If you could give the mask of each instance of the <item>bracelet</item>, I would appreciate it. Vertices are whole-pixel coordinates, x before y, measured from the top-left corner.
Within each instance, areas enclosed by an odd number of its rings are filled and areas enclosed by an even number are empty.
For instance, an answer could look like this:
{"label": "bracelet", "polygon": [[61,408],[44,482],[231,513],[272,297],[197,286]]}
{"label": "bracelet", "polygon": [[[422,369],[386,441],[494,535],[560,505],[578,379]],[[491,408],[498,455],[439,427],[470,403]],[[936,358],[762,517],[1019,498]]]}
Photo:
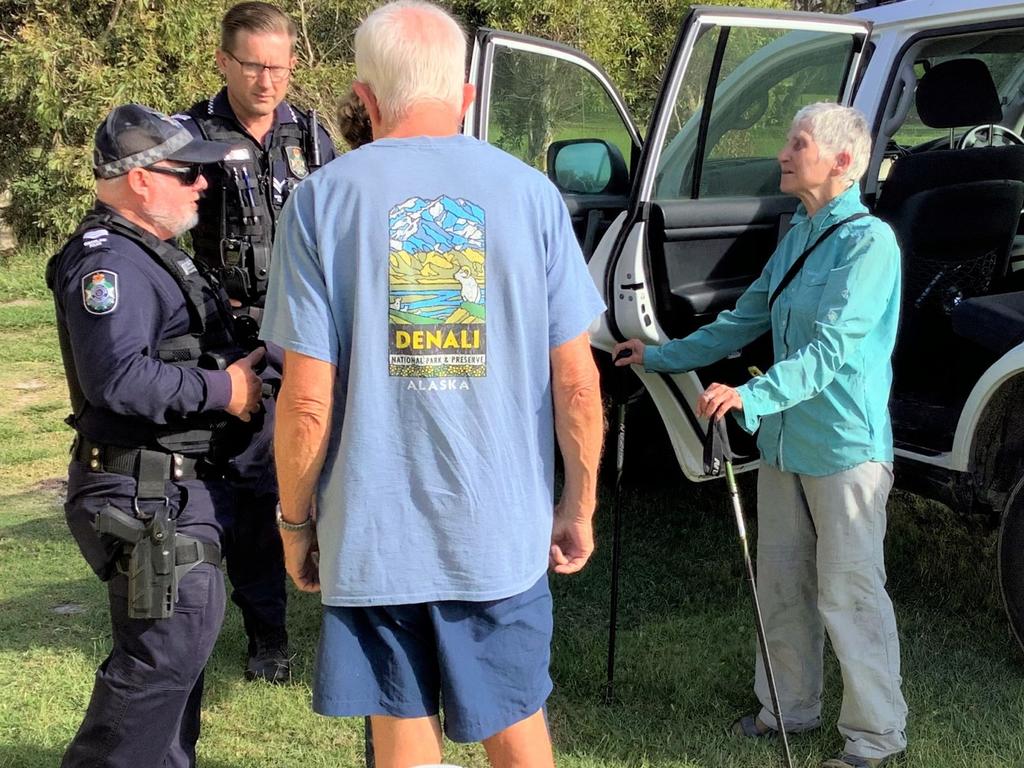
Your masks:
{"label": "bracelet", "polygon": [[313,519],[311,515],[307,515],[306,519],[300,523],[292,523],[284,520],[282,516],[279,502],[276,507],[276,521],[279,529],[292,532],[304,530],[312,525]]}

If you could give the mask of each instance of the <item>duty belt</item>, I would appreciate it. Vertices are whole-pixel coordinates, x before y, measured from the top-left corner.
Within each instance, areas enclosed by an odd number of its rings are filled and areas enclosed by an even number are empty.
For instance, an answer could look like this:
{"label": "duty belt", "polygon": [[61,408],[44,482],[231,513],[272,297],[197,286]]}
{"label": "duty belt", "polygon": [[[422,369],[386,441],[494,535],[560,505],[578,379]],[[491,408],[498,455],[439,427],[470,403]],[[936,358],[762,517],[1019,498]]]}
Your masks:
{"label": "duty belt", "polygon": [[[75,439],[71,451],[73,459],[83,462],[90,470],[129,476],[138,479],[140,470],[140,464],[144,449],[121,447],[96,443],[79,434]],[[203,459],[185,456],[178,453],[161,453],[161,460],[166,457],[166,476],[172,480],[190,480],[202,476],[215,475],[212,469]],[[152,455],[153,451],[144,451]]]}
{"label": "duty belt", "polygon": [[97,444],[79,434],[72,446],[72,455],[95,472],[110,472],[132,477],[136,481],[131,513],[109,503],[95,515],[94,525],[98,534],[111,536],[120,542],[121,554],[117,561],[118,570],[126,575],[128,583],[128,616],[139,619],[165,619],[173,615],[180,580],[191,570],[202,563],[221,564],[221,552],[218,546],[177,532],[177,518],[171,516],[172,508],[167,493],[167,481],[195,478],[209,466],[204,460],[145,448],[128,448]]}

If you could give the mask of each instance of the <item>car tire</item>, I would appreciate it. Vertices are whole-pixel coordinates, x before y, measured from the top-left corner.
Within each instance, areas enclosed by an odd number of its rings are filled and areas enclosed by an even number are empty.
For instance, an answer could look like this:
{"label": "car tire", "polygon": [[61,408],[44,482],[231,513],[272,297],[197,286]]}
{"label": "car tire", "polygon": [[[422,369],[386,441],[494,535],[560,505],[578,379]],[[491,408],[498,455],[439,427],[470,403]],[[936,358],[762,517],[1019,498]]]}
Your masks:
{"label": "car tire", "polygon": [[1024,650],[1024,476],[1022,476],[1010,493],[1002,516],[997,547],[997,573],[1002,598],[1012,633]]}

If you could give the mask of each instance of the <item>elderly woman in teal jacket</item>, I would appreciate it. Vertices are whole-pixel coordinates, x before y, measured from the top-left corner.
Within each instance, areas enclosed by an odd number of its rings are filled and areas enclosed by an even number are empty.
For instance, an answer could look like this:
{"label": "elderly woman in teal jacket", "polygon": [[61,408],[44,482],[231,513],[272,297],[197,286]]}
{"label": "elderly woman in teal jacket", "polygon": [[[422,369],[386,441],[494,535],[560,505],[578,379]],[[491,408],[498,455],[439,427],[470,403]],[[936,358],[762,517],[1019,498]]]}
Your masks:
{"label": "elderly woman in teal jacket", "polygon": [[[845,739],[844,753],[821,764],[824,768],[877,767],[905,749],[906,704],[901,691],[899,644],[893,608],[887,592],[883,552],[887,498],[892,485],[893,444],[888,405],[892,379],[891,358],[897,330],[900,299],[900,254],[890,226],[866,214],[857,183],[868,163],[871,136],[860,112],[834,104],[816,103],[799,111],[778,158],[782,172],[780,190],[801,200],[790,229],[756,281],[742,294],[735,308],[687,337],[650,347],[633,338],[614,347],[620,365],[641,364],[651,372],[683,372],[711,364],[771,331],[774,349],[774,365],[739,388],[712,383],[697,402],[700,416],[717,419],[731,412],[747,432],[759,430],[758,525],[757,565],[758,591],[787,731],[804,731],[820,726],[824,632],[828,634],[842,670],[844,689],[838,727]],[[762,709],[733,723],[738,736],[770,736],[776,727],[760,652],[755,664],[755,691]],[[773,304],[770,299],[799,255],[825,235]]]}

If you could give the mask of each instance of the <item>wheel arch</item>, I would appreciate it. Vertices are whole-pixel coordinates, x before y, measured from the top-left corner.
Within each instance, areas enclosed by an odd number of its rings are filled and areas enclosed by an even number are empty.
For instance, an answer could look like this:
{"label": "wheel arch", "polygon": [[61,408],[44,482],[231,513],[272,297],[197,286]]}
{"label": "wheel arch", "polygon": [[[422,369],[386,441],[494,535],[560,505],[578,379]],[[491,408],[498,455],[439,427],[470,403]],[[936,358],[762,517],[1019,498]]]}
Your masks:
{"label": "wheel arch", "polygon": [[[953,448],[953,468],[969,474],[976,501],[1001,515],[1011,490],[1024,472],[1024,348],[1018,346],[988,370],[976,386],[962,411]],[[1018,352],[1014,361],[1006,359]]]}

